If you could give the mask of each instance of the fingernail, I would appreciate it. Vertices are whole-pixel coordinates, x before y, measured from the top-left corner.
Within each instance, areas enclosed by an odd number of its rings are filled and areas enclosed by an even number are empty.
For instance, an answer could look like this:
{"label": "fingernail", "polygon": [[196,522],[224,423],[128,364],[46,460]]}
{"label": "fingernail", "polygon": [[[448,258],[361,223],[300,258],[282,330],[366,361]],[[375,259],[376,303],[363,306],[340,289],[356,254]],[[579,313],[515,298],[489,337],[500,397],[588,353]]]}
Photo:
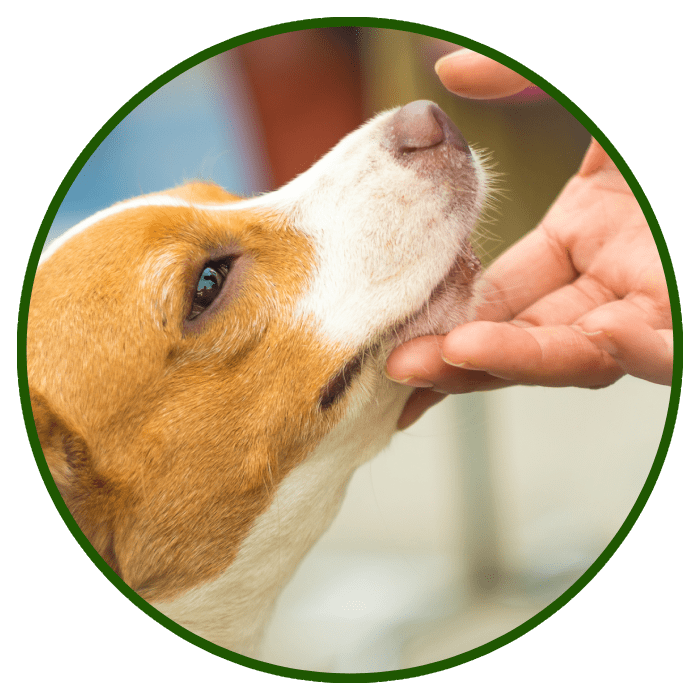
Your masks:
{"label": "fingernail", "polygon": [[480,369],[472,363],[468,361],[464,361],[459,363],[453,362],[449,360],[443,356],[442,359],[448,365],[464,369]]}
{"label": "fingernail", "polygon": [[612,356],[617,355],[617,347],[610,333],[605,331],[601,331],[600,335],[596,335],[594,341],[598,347],[602,349],[606,352]]}
{"label": "fingernail", "polygon": [[392,381],[409,386],[416,388],[433,388],[434,384],[428,381],[418,378],[411,376],[401,379],[390,377],[392,376],[387,375]]}
{"label": "fingernail", "polygon": [[612,356],[615,356],[617,352],[617,347],[610,333],[604,330],[599,330],[591,332],[584,331],[580,326],[573,325],[572,328],[589,338],[599,348]]}

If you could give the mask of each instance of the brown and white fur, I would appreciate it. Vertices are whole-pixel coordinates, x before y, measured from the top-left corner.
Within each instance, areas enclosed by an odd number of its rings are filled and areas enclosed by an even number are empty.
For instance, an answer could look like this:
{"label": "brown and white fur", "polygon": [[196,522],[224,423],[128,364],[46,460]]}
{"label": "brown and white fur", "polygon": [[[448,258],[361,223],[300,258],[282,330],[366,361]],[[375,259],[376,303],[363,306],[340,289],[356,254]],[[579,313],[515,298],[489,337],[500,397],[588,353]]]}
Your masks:
{"label": "brown and white fur", "polygon": [[[120,203],[81,222],[47,249],[37,272],[31,299],[27,345],[29,378],[35,422],[49,468],[76,522],[105,561],[134,591],[178,623],[209,640],[238,652],[252,655],[277,597],[300,561],[334,518],[353,470],[387,445],[411,389],[387,380],[382,367],[387,355],[398,343],[419,335],[442,333],[469,319],[478,267],[469,239],[488,189],[485,171],[445,114],[430,102],[421,101],[381,114],[350,135],[309,170],[276,192],[243,201],[210,184],[195,183]],[[196,307],[196,292],[203,270],[227,259],[228,273],[208,307]]]}

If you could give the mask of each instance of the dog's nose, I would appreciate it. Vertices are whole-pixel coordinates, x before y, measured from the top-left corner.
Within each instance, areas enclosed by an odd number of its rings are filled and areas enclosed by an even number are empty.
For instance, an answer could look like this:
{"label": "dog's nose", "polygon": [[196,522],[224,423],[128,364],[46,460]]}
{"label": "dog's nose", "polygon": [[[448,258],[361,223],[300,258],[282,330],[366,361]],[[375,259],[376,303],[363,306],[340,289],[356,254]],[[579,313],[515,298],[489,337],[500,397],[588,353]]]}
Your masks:
{"label": "dog's nose", "polygon": [[399,157],[404,155],[433,148],[442,144],[448,144],[465,153],[470,153],[468,145],[461,133],[450,119],[437,104],[427,100],[418,100],[410,103],[401,108],[393,117],[389,125],[391,147]]}

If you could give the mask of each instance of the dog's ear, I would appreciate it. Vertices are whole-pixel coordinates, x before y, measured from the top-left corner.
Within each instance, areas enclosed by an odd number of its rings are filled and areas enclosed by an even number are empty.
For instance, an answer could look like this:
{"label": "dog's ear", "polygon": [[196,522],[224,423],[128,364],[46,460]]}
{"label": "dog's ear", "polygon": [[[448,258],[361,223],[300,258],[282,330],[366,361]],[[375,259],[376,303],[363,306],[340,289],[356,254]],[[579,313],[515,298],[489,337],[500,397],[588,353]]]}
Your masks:
{"label": "dog's ear", "polygon": [[76,505],[86,495],[84,491],[94,484],[92,469],[92,462],[89,449],[83,438],[55,413],[49,403],[41,393],[30,390],[31,404],[38,435],[44,455],[52,475],[69,509],[73,512]]}
{"label": "dog's ear", "polygon": [[113,535],[111,526],[110,505],[114,494],[109,484],[96,472],[90,450],[84,438],[64,420],[60,418],[43,395],[30,389],[31,404],[38,435],[43,452],[51,473],[63,499],[79,527],[109,566],[119,574],[119,569],[113,547]]}

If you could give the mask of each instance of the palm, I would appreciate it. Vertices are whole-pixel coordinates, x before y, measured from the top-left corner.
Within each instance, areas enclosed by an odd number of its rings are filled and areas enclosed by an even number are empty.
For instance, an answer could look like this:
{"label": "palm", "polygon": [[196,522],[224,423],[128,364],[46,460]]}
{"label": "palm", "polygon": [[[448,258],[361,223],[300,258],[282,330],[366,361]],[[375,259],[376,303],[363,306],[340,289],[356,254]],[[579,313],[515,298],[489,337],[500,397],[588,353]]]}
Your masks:
{"label": "palm", "polygon": [[[639,205],[617,169],[608,160],[604,167],[588,177],[577,176],[569,184],[533,235],[542,238],[550,248],[550,255],[537,260],[540,269],[533,269],[533,277],[540,280],[539,284],[529,286],[528,294],[534,303],[518,315],[536,325],[571,324],[586,314],[608,303],[624,300],[628,311],[643,315],[657,328],[670,324],[667,292],[661,263],[654,240]],[[537,300],[543,290],[547,295]]]}
{"label": "palm", "polygon": [[[597,144],[593,144],[579,174],[571,180],[537,229],[497,261],[485,275],[486,301],[479,310],[480,320],[510,321],[516,325],[528,327],[533,342],[524,341],[530,349],[531,360],[546,365],[531,381],[561,385],[599,386],[609,384],[623,374],[626,368],[604,351],[615,344],[612,338],[618,333],[642,324],[651,329],[670,332],[671,322],[667,288],[657,248],[639,204],[614,164]],[[527,375],[510,374],[505,366],[499,376],[529,383]],[[561,376],[561,362],[575,363]],[[580,334],[580,330],[601,335],[600,339]],[[449,359],[449,342],[444,351]],[[554,381],[546,382],[548,374]]]}

